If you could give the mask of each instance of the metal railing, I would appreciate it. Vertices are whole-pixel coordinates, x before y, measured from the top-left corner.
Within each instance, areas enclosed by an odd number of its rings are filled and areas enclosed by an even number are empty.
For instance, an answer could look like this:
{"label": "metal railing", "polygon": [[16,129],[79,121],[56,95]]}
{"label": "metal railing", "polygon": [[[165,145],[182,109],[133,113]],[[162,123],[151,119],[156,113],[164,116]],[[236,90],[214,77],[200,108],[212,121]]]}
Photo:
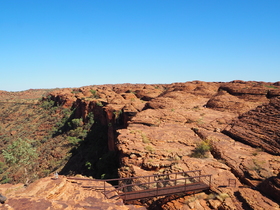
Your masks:
{"label": "metal railing", "polygon": [[[106,190],[106,186],[104,182],[104,194],[108,197],[107,195],[115,191],[120,196],[124,196],[125,201],[128,194],[136,194],[140,195],[141,193],[147,195],[150,193],[151,197],[156,196],[177,192],[194,191],[207,188],[210,188],[211,182],[211,175],[201,175],[201,170],[197,170],[195,171],[191,171],[174,173],[162,174],[155,174],[148,176],[133,177],[107,180],[108,181],[119,181],[119,184],[115,186],[115,190]],[[189,173],[199,174],[195,176],[190,176]],[[176,192],[176,188],[178,189]]]}
{"label": "metal railing", "polygon": [[[98,181],[103,181],[103,186],[99,186],[99,189],[103,188],[102,190],[104,194],[107,198],[115,197],[117,193],[117,195],[125,200],[133,200],[150,197],[154,197],[171,194],[183,192],[194,192],[209,189],[211,185],[211,175],[201,175],[201,170],[196,170],[192,171],[188,171],[173,173],[155,174],[147,176],[129,177],[125,178],[107,179],[95,179],[73,178],[69,178],[77,180]],[[114,189],[112,189],[112,185],[108,186],[107,182],[118,182],[118,185],[113,185]],[[112,192],[114,196],[109,196]]]}

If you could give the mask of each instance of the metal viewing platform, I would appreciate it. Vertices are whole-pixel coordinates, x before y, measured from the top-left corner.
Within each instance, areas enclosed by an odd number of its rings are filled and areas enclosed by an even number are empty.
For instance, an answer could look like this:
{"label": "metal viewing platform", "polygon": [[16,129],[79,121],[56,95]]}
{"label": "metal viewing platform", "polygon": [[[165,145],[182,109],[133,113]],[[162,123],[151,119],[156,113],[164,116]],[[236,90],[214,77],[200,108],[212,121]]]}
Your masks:
{"label": "metal viewing platform", "polygon": [[[189,194],[211,189],[210,188],[211,184],[211,175],[201,175],[201,170],[197,170],[193,171],[189,171],[174,173],[155,174],[148,176],[143,176],[124,178],[113,179],[95,180],[98,181],[103,181],[104,183],[102,191],[107,198],[113,198],[118,197],[124,200],[124,202],[129,201],[136,200],[140,200],[146,198],[171,195],[180,193],[184,193]],[[114,190],[110,187],[106,186],[106,182],[117,182],[118,184],[114,186]],[[69,178],[72,179],[80,179],[78,178]]]}

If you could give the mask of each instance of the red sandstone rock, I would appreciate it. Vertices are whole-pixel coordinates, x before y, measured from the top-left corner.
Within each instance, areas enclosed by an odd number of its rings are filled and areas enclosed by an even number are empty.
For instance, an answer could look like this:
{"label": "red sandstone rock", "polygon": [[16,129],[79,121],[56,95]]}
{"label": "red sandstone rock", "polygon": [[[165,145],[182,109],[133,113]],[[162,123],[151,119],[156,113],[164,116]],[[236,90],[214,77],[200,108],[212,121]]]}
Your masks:
{"label": "red sandstone rock", "polygon": [[263,181],[259,186],[260,190],[274,199],[278,202],[280,203],[280,172],[277,176],[273,176]]}
{"label": "red sandstone rock", "polygon": [[233,138],[240,141],[247,143],[255,147],[261,148],[268,152],[278,155],[280,154],[280,141],[279,143],[280,136],[279,129],[280,120],[279,116],[280,112],[280,98],[273,98],[270,103],[260,106],[255,109],[248,112],[242,115],[227,128],[224,132],[229,135]]}
{"label": "red sandstone rock", "polygon": [[230,94],[225,91],[220,91],[208,101],[206,105],[207,108],[211,108],[216,110],[225,111],[229,111],[241,114],[254,108],[258,105],[259,105],[259,103],[249,102],[241,99],[236,96]]}
{"label": "red sandstone rock", "polygon": [[[212,174],[212,180],[211,189],[217,198],[220,194],[230,195],[223,200],[216,198],[208,202],[204,196],[191,201],[189,197],[175,199],[162,207],[166,209],[208,209],[211,204],[213,208],[224,209],[238,209],[242,203],[253,209],[277,209],[278,205],[255,190],[240,188],[245,184],[252,186],[256,186],[268,177],[276,176],[280,167],[280,160],[278,156],[269,154],[245,144],[260,147],[273,154],[279,154],[279,99],[275,98],[279,95],[279,83],[273,83],[235,81],[228,83],[209,83],[197,81],[182,83],[176,83],[165,85],[128,84],[92,86],[73,89],[67,89],[55,90],[49,94],[52,100],[66,107],[76,108],[75,117],[85,119],[89,112],[93,112],[95,119],[108,127],[108,146],[110,150],[117,149],[120,155],[120,166],[119,173],[120,177],[147,175],[155,173],[195,170],[202,170],[202,174]],[[79,209],[94,205],[99,201],[98,207],[110,209],[110,205],[92,192],[85,193],[84,189],[72,187],[67,183],[63,185],[70,190],[67,198],[59,192],[46,197],[43,189],[37,194],[35,184],[26,191],[21,187],[21,195],[11,192],[7,205],[14,205],[14,209],[21,204],[23,209],[25,204],[35,209],[48,207],[60,209]],[[212,150],[207,152],[207,157],[203,159],[195,158],[191,156],[197,145],[206,140],[211,142]],[[36,182],[41,187],[47,186],[55,190],[50,181]],[[0,94],[5,98],[13,99],[17,95],[4,92]],[[229,186],[229,179],[236,181],[236,186]],[[127,208],[113,202],[117,209]],[[51,154],[55,156],[59,155],[59,150]],[[272,178],[267,181],[262,183],[271,183]],[[278,185],[270,184],[272,188]],[[82,193],[79,197],[76,192]],[[28,91],[27,95],[34,91]],[[243,114],[238,118],[238,114]]]}
{"label": "red sandstone rock", "polygon": [[251,209],[265,209],[274,210],[279,209],[279,205],[266,197],[262,196],[260,192],[249,188],[248,188],[239,189],[239,190],[237,194],[245,201],[243,205],[248,207]]}
{"label": "red sandstone rock", "polygon": [[[99,189],[103,187],[103,182],[96,181],[92,181],[87,178],[86,180],[70,180],[60,175],[58,179],[54,179],[49,177],[38,180],[26,188],[22,185],[4,185],[0,186],[0,192],[8,198],[5,204],[0,204],[0,208],[4,210],[48,210],[46,209],[60,210],[69,209],[67,210],[97,209],[117,209],[128,210],[137,209],[142,210],[146,208],[140,206],[124,205],[120,199],[110,199],[106,198]],[[108,184],[106,184],[108,189],[113,188]]]}

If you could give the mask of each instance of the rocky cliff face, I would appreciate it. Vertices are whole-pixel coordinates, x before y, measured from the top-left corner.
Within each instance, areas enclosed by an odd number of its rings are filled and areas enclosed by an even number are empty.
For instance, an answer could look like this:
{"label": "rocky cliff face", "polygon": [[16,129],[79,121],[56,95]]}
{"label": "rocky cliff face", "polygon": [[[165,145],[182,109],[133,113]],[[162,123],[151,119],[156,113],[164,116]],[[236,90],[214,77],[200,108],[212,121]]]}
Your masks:
{"label": "rocky cliff face", "polygon": [[274,176],[270,177],[262,182],[259,187],[261,190],[263,192],[273,198],[279,203],[280,203],[280,171],[277,176]]}
{"label": "rocky cliff face", "polygon": [[[151,206],[163,209],[279,209],[279,203],[274,195],[280,192],[275,179],[280,168],[279,145],[279,109],[280,83],[273,83],[235,81],[228,83],[209,83],[198,81],[179,83],[160,85],[130,84],[91,86],[73,89],[60,89],[50,92],[43,100],[53,100],[57,105],[74,110],[73,115],[75,119],[82,119],[83,124],[87,124],[89,113],[93,114],[95,122],[102,126],[106,134],[106,144],[102,150],[111,154],[117,154],[113,157],[118,159],[118,177],[124,177],[148,175],[156,173],[177,172],[200,169],[205,174],[212,174],[211,192],[191,196],[177,197],[146,201]],[[60,172],[66,174],[73,170],[73,166],[85,158],[84,153],[89,153],[89,147],[96,147],[96,144],[87,144],[78,148],[78,152],[73,154],[65,168]],[[202,145],[207,145],[209,149],[200,154],[198,148]],[[274,190],[272,196],[265,187],[267,182]],[[88,141],[97,138],[98,132],[93,132]],[[97,151],[93,150],[90,157],[98,158]],[[103,170],[105,175],[111,171]],[[86,173],[91,174],[90,169]]]}
{"label": "rocky cliff face", "polygon": [[237,120],[232,122],[229,127],[225,131],[225,133],[233,138],[251,145],[262,149],[272,154],[280,155],[280,133],[279,128],[280,120],[279,116],[280,116],[280,98],[272,98],[269,103],[259,106],[255,109],[249,111],[239,116]]}

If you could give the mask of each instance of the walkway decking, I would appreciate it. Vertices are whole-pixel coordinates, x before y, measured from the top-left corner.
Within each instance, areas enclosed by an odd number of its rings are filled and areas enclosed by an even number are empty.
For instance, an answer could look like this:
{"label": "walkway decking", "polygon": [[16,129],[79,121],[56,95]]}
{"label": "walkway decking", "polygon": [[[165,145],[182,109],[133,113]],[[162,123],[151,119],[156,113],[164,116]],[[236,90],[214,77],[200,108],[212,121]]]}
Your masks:
{"label": "walkway decking", "polygon": [[150,189],[138,191],[134,191],[122,193],[120,195],[121,198],[125,201],[137,200],[146,198],[162,196],[172,195],[180,193],[186,193],[190,192],[192,193],[209,189],[209,186],[202,182],[198,182],[200,183],[194,183],[183,185],[179,185],[175,186],[158,188],[154,189]]}

